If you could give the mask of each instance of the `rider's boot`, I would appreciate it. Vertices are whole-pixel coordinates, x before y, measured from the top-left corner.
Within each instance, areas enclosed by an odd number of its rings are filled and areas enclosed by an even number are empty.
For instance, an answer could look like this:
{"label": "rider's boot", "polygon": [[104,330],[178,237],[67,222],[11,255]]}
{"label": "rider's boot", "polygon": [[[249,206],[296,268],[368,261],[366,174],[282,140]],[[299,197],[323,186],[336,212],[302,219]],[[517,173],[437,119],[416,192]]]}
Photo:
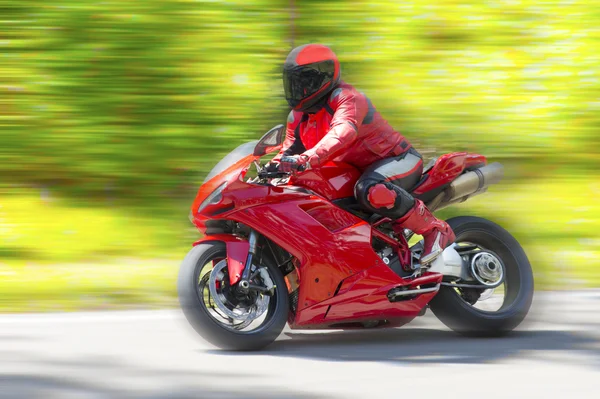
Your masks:
{"label": "rider's boot", "polygon": [[420,265],[427,265],[437,258],[443,251],[443,250],[455,240],[455,235],[451,228],[445,221],[435,218],[422,201],[415,199],[415,205],[403,216],[395,221],[394,224],[410,230],[419,235],[423,236],[424,242],[424,248],[420,260]]}

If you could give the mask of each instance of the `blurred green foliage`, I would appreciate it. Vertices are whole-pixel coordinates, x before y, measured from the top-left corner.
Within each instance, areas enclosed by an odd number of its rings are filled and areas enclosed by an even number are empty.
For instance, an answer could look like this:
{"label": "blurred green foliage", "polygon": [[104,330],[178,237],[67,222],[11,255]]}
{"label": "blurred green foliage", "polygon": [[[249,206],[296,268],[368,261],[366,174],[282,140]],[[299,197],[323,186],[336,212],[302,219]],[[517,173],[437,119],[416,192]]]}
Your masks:
{"label": "blurred green foliage", "polygon": [[[566,260],[584,269],[598,263],[600,210],[594,205],[581,214],[580,208],[593,201],[600,162],[600,9],[594,1],[482,0],[407,0],[401,1],[323,0],[110,0],[0,1],[0,182],[1,256],[6,260],[84,261],[110,256],[154,257],[158,253],[179,257],[192,236],[186,212],[203,177],[221,157],[241,142],[256,138],[273,125],[284,122],[287,112],[280,81],[281,65],[291,47],[313,41],[330,45],[340,57],[344,79],[366,92],[386,119],[410,138],[425,155],[460,150],[476,151],[505,164],[509,175],[495,200],[482,199],[459,210],[504,219],[529,249],[538,248],[541,253],[588,253],[589,257]],[[540,257],[539,268],[555,269],[554,257]],[[547,189],[527,193],[530,183],[542,184]],[[565,227],[571,220],[580,220],[576,231]]]}
{"label": "blurred green foliage", "polygon": [[16,2],[2,11],[2,19],[10,21],[3,30],[2,51],[3,130],[0,169],[4,181],[48,186],[84,201],[109,195],[143,204],[168,196],[182,196],[181,188],[198,183],[199,171],[205,172],[216,159],[216,152],[228,151],[235,142],[255,136],[275,121],[283,111],[283,104],[272,97],[278,85],[276,65],[286,53],[285,14],[265,1],[213,2],[151,0],[85,1],[60,1],[55,2],[35,1]]}
{"label": "blurred green foliage", "polygon": [[1,37],[2,146],[0,165],[3,183],[46,185],[84,201],[109,195],[145,204],[168,196],[185,197],[219,157],[242,141],[257,137],[269,127],[284,120],[286,113],[280,82],[281,65],[292,43],[321,42],[332,46],[342,61],[344,78],[367,92],[386,119],[421,145],[441,151],[471,149],[502,160],[515,159],[514,167],[537,165],[536,170],[521,168],[519,174],[551,173],[565,166],[582,170],[599,166],[600,84],[600,29],[597,23],[600,13],[594,3],[582,0],[557,2],[523,1],[305,1],[284,1],[248,0],[229,1],[137,0],[94,1],[84,0],[58,0],[54,2],[30,0],[3,5]]}

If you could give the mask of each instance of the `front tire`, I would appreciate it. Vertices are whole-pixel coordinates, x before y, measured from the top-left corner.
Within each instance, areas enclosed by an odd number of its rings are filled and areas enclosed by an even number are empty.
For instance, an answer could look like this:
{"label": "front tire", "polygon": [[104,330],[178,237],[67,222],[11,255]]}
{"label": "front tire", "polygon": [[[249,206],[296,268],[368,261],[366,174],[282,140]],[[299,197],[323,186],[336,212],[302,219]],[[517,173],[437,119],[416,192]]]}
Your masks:
{"label": "front tire", "polygon": [[525,318],[531,306],[534,290],[534,281],[531,266],[523,249],[516,239],[507,231],[498,225],[486,219],[475,217],[458,217],[447,220],[456,235],[456,242],[468,242],[482,246],[498,255],[503,263],[505,270],[505,298],[499,310],[491,312],[478,309],[464,299],[456,288],[443,286],[430,303],[430,308],[437,318],[451,329],[464,335],[489,337],[505,335],[517,327]]}
{"label": "front tire", "polygon": [[178,295],[181,308],[186,318],[197,333],[210,343],[222,349],[241,351],[259,350],[272,343],[279,336],[287,321],[289,305],[285,281],[281,272],[275,265],[265,262],[265,266],[276,288],[264,322],[256,330],[248,331],[235,331],[226,327],[215,319],[207,307],[199,289],[199,284],[206,284],[206,280],[199,283],[201,270],[211,262],[226,258],[226,245],[222,242],[210,242],[200,244],[191,249],[181,264],[178,279]]}

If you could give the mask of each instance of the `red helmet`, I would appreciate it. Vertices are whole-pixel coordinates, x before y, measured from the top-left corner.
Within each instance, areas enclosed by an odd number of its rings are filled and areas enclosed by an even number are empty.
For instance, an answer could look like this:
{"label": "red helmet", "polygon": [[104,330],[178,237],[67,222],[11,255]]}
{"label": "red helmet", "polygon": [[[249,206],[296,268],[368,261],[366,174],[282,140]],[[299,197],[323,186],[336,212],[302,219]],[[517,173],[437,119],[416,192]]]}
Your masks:
{"label": "red helmet", "polygon": [[308,44],[297,47],[290,52],[284,64],[283,75],[284,90],[286,99],[291,108],[297,111],[305,111],[313,107],[329,93],[340,82],[340,66],[337,57],[333,51],[326,46],[319,44]]}

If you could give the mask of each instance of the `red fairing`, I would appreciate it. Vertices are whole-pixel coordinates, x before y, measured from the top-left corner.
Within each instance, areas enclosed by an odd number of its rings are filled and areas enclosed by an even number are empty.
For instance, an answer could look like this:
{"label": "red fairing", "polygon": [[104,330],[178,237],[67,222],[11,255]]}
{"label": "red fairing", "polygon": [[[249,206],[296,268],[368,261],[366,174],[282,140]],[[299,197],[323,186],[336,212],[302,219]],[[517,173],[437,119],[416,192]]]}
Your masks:
{"label": "red fairing", "polygon": [[313,218],[331,232],[335,232],[352,226],[356,223],[356,218],[347,212],[337,207],[332,206],[328,204],[318,203],[305,204],[300,207],[309,214]]}
{"label": "red fairing", "polygon": [[420,195],[439,187],[450,183],[458,177],[463,171],[465,167],[465,162],[467,158],[467,152],[458,152],[442,155],[436,162],[433,168],[426,174],[428,175],[427,180],[413,191],[413,195]]}
{"label": "red fairing", "polygon": [[212,235],[206,236],[200,240],[194,242],[193,247],[204,242],[218,241],[226,243],[227,260],[228,272],[229,272],[230,284],[233,285],[237,283],[241,277],[249,251],[249,243],[247,241],[235,236],[227,234],[220,234],[216,235]]}
{"label": "red fairing", "polygon": [[250,155],[241,159],[233,164],[221,173],[215,176],[200,187],[191,207],[191,212],[194,217],[193,220],[194,225],[203,233],[206,232],[204,222],[212,218],[211,215],[224,209],[235,208],[234,199],[232,196],[222,196],[222,199],[216,204],[206,206],[202,211],[202,213],[198,213],[198,209],[207,197],[220,186],[224,183],[228,183],[228,187],[240,187],[236,184],[242,184],[242,187],[253,187],[243,183],[240,179],[251,163],[260,158]]}
{"label": "red fairing", "polygon": [[465,168],[477,167],[481,167],[487,165],[487,160],[485,156],[478,154],[468,154],[465,160]]}
{"label": "red fairing", "polygon": [[[332,232],[302,208],[316,203],[323,207],[335,207],[326,201],[318,199],[299,199],[293,201],[257,206],[236,214],[239,221],[255,229],[295,256],[299,262],[299,273],[302,278],[299,295],[298,308],[307,307],[332,297],[338,284],[344,279],[373,265],[383,262],[375,253],[371,245],[371,227],[365,222],[351,214],[347,215],[348,220],[353,222],[353,226]],[[290,232],[290,226],[294,226],[293,239],[283,232]],[[400,277],[395,276],[397,283],[401,282]]]}
{"label": "red fairing", "polygon": [[[336,218],[323,221],[311,214],[310,210],[319,209],[323,213],[328,207],[333,208],[328,202],[317,199],[298,200],[250,208],[236,215],[240,222],[252,227],[298,258],[298,273],[301,277],[299,289],[298,309],[294,321],[290,324],[292,328],[308,328],[312,325],[330,325],[339,320],[362,319],[378,315],[383,318],[415,317],[434,294],[421,295],[417,300],[391,303],[387,297],[387,292],[394,287],[416,283],[402,279],[383,263],[371,246],[371,225],[348,213],[340,220]],[[349,278],[356,279],[356,284],[348,284],[342,293],[335,294],[337,287]],[[335,316],[325,318],[328,307],[336,305]],[[289,230],[289,226],[294,226],[294,239],[280,232]],[[441,279],[441,275],[437,274],[432,279]]]}
{"label": "red fairing", "polygon": [[[407,301],[390,303],[386,293],[399,285],[394,283],[382,284],[392,277],[390,273],[395,275],[387,266],[374,266],[348,278],[341,283],[339,292],[335,297],[298,312],[294,322],[289,326],[293,329],[304,329],[336,327],[336,324],[341,323],[366,321],[375,319],[393,321],[397,321],[415,318],[436,294],[435,292],[423,294],[413,300]],[[436,273],[429,273],[411,281],[407,281],[402,284],[412,289],[424,284],[435,284],[441,282],[443,275]]]}
{"label": "red fairing", "polygon": [[354,196],[354,186],[361,174],[357,169],[350,165],[339,163],[329,163],[318,169],[309,170],[291,179],[289,184],[304,187],[330,200],[352,197]]}

